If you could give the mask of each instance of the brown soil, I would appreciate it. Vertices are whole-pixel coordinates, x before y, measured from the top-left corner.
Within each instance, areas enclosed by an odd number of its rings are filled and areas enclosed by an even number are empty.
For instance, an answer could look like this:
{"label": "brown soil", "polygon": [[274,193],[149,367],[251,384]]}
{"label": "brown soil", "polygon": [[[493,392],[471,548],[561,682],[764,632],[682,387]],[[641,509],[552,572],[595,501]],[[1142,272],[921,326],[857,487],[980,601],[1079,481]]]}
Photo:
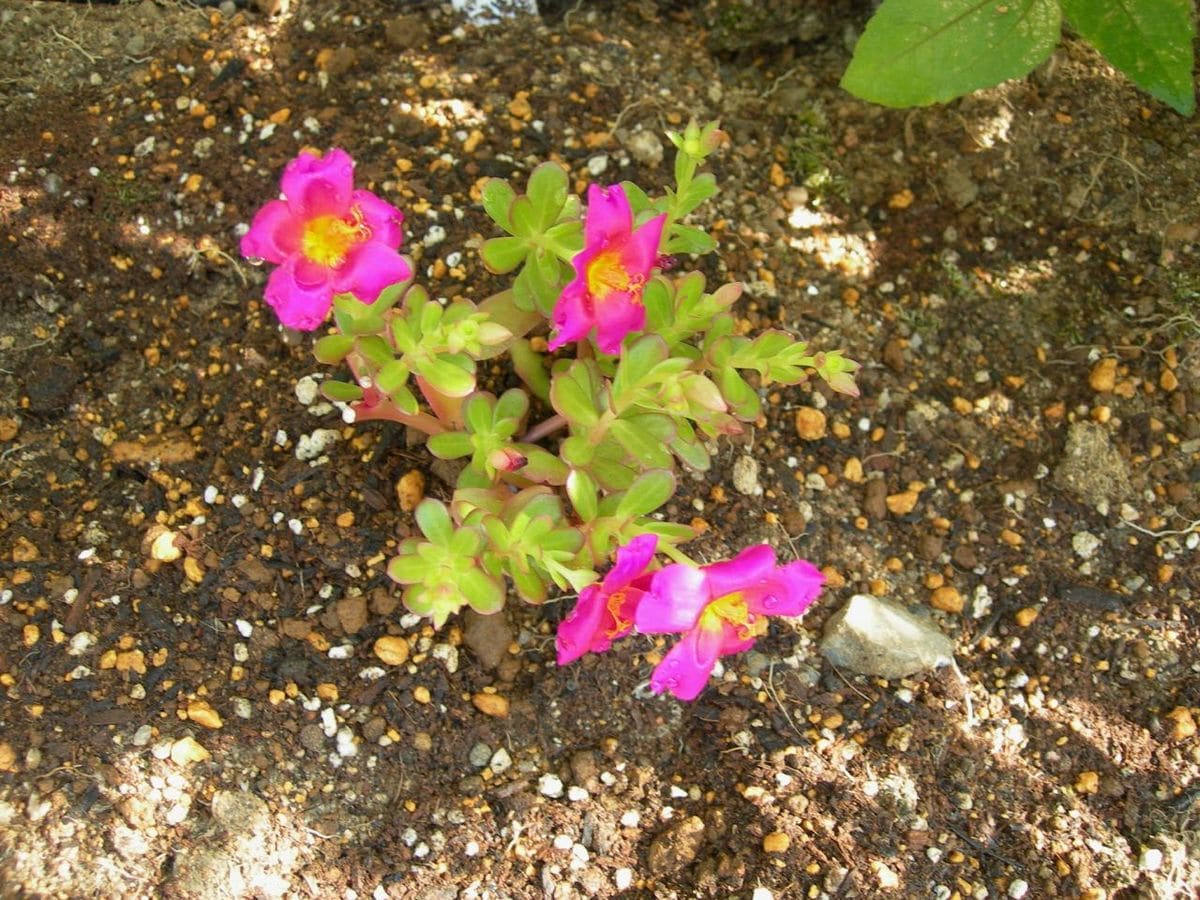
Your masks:
{"label": "brown soil", "polygon": [[[0,269],[0,893],[6,896],[349,897],[1017,897],[1191,896],[1200,880],[1199,606],[1200,354],[1197,127],[1134,91],[1085,47],[1069,44],[1031,78],[939,108],[898,113],[861,104],[836,88],[847,59],[843,36],[716,60],[700,11],[649,2],[583,5],[552,24],[526,18],[479,28],[429,4],[299,2],[277,20],[142,3],[106,7],[2,0]],[[356,427],[297,399],[296,381],[320,371],[305,340],[286,340],[259,300],[264,274],[237,259],[237,236],[299,147],[344,146],[358,159],[360,177],[407,212],[408,248],[435,294],[483,298],[496,286],[471,251],[490,230],[475,198],[483,177],[522,175],[547,156],[568,165],[581,190],[605,156],[603,179],[662,186],[670,169],[626,150],[635,131],[659,132],[693,114],[720,118],[733,143],[716,161],[721,249],[708,274],[748,283],[741,310],[751,327],[784,326],[863,361],[861,400],[790,388],[769,394],[769,416],[671,507],[674,518],[709,522],[695,553],[714,560],[759,539],[827,566],[833,584],[802,624],[776,629],[690,705],[646,695],[648,637],[560,671],[553,662],[558,603],[433,631],[405,616],[382,565],[412,526],[393,485],[429,459],[378,422]],[[823,621],[853,593],[877,593],[928,609],[955,642],[966,687],[946,670],[891,683],[835,670],[815,649]],[[297,459],[298,441],[321,427],[341,434],[318,461]],[[825,412],[827,436],[801,441],[794,418],[802,405]],[[410,658],[384,666],[372,649],[381,635],[403,636]],[[758,496],[734,487],[734,461],[756,459]],[[175,561],[153,539],[174,530]],[[429,471],[427,491],[445,497],[448,487]]]}

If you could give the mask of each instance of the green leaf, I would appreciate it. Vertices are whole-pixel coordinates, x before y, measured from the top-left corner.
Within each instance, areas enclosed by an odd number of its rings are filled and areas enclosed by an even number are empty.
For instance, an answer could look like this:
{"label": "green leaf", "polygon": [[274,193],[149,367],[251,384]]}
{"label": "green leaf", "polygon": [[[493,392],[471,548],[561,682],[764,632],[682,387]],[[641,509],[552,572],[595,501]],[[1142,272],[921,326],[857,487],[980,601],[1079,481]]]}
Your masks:
{"label": "green leaf", "polygon": [[486,268],[494,274],[504,274],[517,268],[526,258],[529,248],[527,241],[519,237],[504,236],[489,239],[482,246],[480,250],[480,256]]}
{"label": "green leaf", "polygon": [[607,491],[622,491],[628,488],[633,482],[637,474],[633,469],[619,461],[605,456],[601,456],[593,459],[589,466],[589,470],[593,475],[600,487]]}
{"label": "green leaf", "polygon": [[467,397],[475,388],[474,364],[468,357],[445,355],[429,360],[422,361],[418,368],[419,374],[428,381],[431,386],[448,397],[456,398]]}
{"label": "green leaf", "polygon": [[645,330],[650,333],[661,333],[673,322],[674,304],[673,291],[668,280],[660,276],[655,276],[644,286],[642,298],[646,313],[646,323]]}
{"label": "green leaf", "polygon": [[704,202],[716,195],[718,189],[715,177],[712,173],[704,172],[694,178],[687,188],[678,198],[679,209],[676,214],[681,217],[685,216],[692,212]]}
{"label": "green leaf", "polygon": [[672,472],[664,469],[653,469],[642,474],[629,486],[617,507],[617,518],[625,518],[646,515],[656,510],[668,501],[675,491],[676,481]]}
{"label": "green leaf", "polygon": [[629,391],[636,389],[646,376],[661,362],[667,358],[669,350],[666,344],[657,334],[648,334],[636,339],[621,355],[613,383],[612,391],[615,403],[621,403]]}
{"label": "green leaf", "polygon": [[716,373],[718,385],[733,414],[744,421],[752,421],[757,418],[761,411],[761,402],[756,393],[733,368],[725,368]]}
{"label": "green leaf", "polygon": [[425,498],[417,507],[415,511],[415,517],[420,530],[433,545],[448,545],[453,535],[454,529],[448,512],[444,504],[431,498]]}
{"label": "green leaf", "polygon": [[1057,0],[884,0],[864,31],[840,85],[862,99],[893,107],[922,106],[944,101],[1026,74],[1048,57],[1060,39],[1061,11]]}
{"label": "green leaf", "polygon": [[588,428],[595,425],[599,418],[594,399],[590,389],[590,380],[585,364],[576,361],[564,372],[558,372],[552,378],[550,390],[550,399],[555,410],[566,418],[571,424],[580,428]]}
{"label": "green leaf", "polygon": [[448,431],[431,436],[426,443],[432,454],[441,459],[457,459],[471,454],[475,450],[470,436],[463,432],[452,432]]}
{"label": "green leaf", "polygon": [[540,233],[540,225],[537,211],[532,202],[527,196],[520,196],[513,201],[510,208],[512,220],[512,230],[515,235],[522,238],[527,238]]}
{"label": "green leaf", "polygon": [[522,337],[535,327],[544,321],[544,317],[538,313],[518,308],[515,304],[512,291],[508,290],[492,295],[479,304],[478,311],[488,315],[488,322],[501,325],[515,337]]}
{"label": "green leaf", "polygon": [[648,196],[641,187],[630,181],[622,181],[621,186],[630,205],[632,214],[636,217],[637,215],[651,207],[651,202]]}
{"label": "green leaf", "polygon": [[583,522],[588,522],[596,517],[598,504],[598,496],[597,487],[593,479],[584,471],[580,469],[573,469],[567,479],[566,484],[567,493],[576,512]]}
{"label": "green leaf", "polygon": [[428,562],[416,554],[393,557],[389,562],[387,572],[391,579],[400,584],[411,584],[423,581],[429,570]]}
{"label": "green leaf", "polygon": [[342,334],[325,335],[314,344],[314,355],[318,361],[328,365],[334,365],[341,362],[353,348],[355,342],[353,336]]}
{"label": "green leaf", "polygon": [[459,587],[467,602],[474,611],[482,615],[488,615],[498,612],[504,605],[505,595],[504,586],[475,566],[464,571],[459,582]]}
{"label": "green leaf", "polygon": [[358,338],[357,347],[359,353],[377,368],[381,368],[394,359],[392,349],[384,339],[377,334]]}
{"label": "green leaf", "polygon": [[566,464],[558,457],[539,447],[527,444],[519,444],[515,447],[526,456],[526,465],[519,471],[522,476],[536,482],[555,484],[564,484],[570,470]]}
{"label": "green leaf", "polygon": [[493,423],[493,413],[495,398],[491,394],[484,392],[474,394],[466,400],[462,408],[462,413],[470,431],[476,434],[491,432]]}
{"label": "green leaf", "polygon": [[1195,27],[1193,4],[1188,0],[1063,0],[1063,9],[1070,24],[1137,85],[1181,114],[1190,116],[1195,110],[1195,96],[1192,78]]}
{"label": "green leaf", "polygon": [[671,455],[663,443],[653,435],[629,421],[618,419],[611,424],[609,432],[624,449],[644,468],[669,468],[671,464]]}
{"label": "green leaf", "polygon": [[527,602],[537,605],[545,602],[547,594],[546,586],[539,575],[527,568],[520,568],[516,565],[509,563],[508,572],[521,598]]}
{"label": "green leaf", "polygon": [[390,396],[406,384],[410,373],[407,366],[399,360],[392,359],[383,366],[376,375],[376,385],[383,394]]}
{"label": "green leaf", "polygon": [[717,249],[717,242],[707,232],[695,226],[676,224],[672,226],[670,236],[666,243],[664,250],[668,253],[705,254]]}
{"label": "green leaf", "polygon": [[535,168],[529,178],[526,191],[536,213],[537,231],[543,232],[556,222],[568,196],[568,177],[566,171],[556,163],[544,162]]}
{"label": "green leaf", "polygon": [[363,397],[363,391],[358,385],[337,381],[326,381],[321,384],[321,394],[331,401],[344,402],[353,402],[359,400]]}
{"label": "green leaf", "polygon": [[588,466],[593,460],[596,448],[582,434],[566,438],[560,446],[560,453],[563,460],[569,465],[579,467]]}
{"label": "green leaf", "polygon": [[504,392],[497,402],[494,415],[497,422],[507,419],[519,421],[524,418],[529,408],[529,398],[526,392],[518,388],[513,388]]}
{"label": "green leaf", "polygon": [[498,178],[491,178],[485,184],[482,191],[482,204],[489,217],[498,225],[510,234],[513,232],[510,208],[516,195],[514,190],[505,180]]}

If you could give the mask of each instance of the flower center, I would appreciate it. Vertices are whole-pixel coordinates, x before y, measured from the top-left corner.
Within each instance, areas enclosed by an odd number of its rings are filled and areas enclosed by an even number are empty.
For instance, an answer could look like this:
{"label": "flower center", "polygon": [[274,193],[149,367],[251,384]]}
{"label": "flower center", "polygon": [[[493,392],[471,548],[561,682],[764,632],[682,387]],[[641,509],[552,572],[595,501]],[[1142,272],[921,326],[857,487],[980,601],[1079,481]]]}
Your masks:
{"label": "flower center", "polygon": [[352,210],[353,219],[349,221],[333,215],[318,216],[308,221],[305,225],[301,241],[302,252],[310,261],[326,268],[336,268],[342,265],[349,250],[370,237],[370,230],[362,220],[361,210],[356,206]]}
{"label": "flower center", "polygon": [[632,626],[632,622],[622,614],[622,607],[626,600],[627,594],[625,589],[619,589],[610,594],[606,603],[606,608],[613,621],[613,625],[606,632],[605,636],[611,639],[621,635]]}
{"label": "flower center", "polygon": [[631,287],[631,280],[628,272],[622,262],[618,251],[608,250],[600,253],[589,264],[587,270],[587,282],[588,292],[595,300],[603,300],[611,293],[628,291]]}
{"label": "flower center", "polygon": [[749,611],[745,600],[740,592],[734,592],[718,598],[709,603],[700,616],[699,627],[711,631],[722,630],[725,623],[732,626],[741,640],[766,633],[768,623],[764,617],[755,616]]}

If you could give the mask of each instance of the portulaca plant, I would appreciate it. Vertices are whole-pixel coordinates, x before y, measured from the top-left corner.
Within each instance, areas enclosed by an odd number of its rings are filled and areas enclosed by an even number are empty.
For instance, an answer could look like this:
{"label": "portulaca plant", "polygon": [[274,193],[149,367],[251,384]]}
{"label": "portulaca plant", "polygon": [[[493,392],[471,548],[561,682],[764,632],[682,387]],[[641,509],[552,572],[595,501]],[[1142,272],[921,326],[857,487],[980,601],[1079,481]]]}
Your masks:
{"label": "portulaca plant", "polygon": [[[463,462],[449,502],[427,497],[414,510],[421,536],[400,541],[387,569],[411,611],[431,618],[436,628],[466,606],[484,615],[499,612],[510,593],[538,605],[557,593],[579,595],[557,632],[558,662],[564,665],[633,632],[680,635],[652,674],[651,687],[690,701],[702,691],[719,656],[745,651],[766,631],[770,616],[801,616],[821,591],[822,573],[808,560],[780,564],[769,545],[748,547],[731,560],[701,567],[682,548],[696,532],[655,514],[676,493],[678,467],[707,470],[717,438],[738,433],[761,414],[760,391],[771,383],[800,384],[816,374],[837,391],[855,395],[854,364],[839,352],[812,353],[789,333],[774,329],[752,337],[741,334],[731,310],[743,291],[737,282],[708,290],[702,273],[677,270],[677,259],[714,251],[716,240],[689,217],[718,191],[714,176],[700,167],[725,139],[714,123],[669,136],[677,149],[673,186],[653,197],[632,183],[588,187],[586,208],[569,191],[567,173],[553,162],[534,168],[521,195],[505,180],[491,179],[483,189],[483,207],[502,232],[479,250],[490,272],[512,276],[510,287],[482,301],[438,301],[413,280],[413,265],[401,255],[403,213],[376,194],[354,188],[353,161],[343,150],[300,154],[282,173],[282,196],[260,208],[242,242],[243,255],[274,264],[264,297],[286,327],[327,331],[314,345],[317,360],[348,372],[346,380],[326,380],[321,388],[329,399],[347,404],[356,420],[390,420],[421,433],[434,457]],[[496,393],[480,382],[479,363],[506,355],[519,386]]]}

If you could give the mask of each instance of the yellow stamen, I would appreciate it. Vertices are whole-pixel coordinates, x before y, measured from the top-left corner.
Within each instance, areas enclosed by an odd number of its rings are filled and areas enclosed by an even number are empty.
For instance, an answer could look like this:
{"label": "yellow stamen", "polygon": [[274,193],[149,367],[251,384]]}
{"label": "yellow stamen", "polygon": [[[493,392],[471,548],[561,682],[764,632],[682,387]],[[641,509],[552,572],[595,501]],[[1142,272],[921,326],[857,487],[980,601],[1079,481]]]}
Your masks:
{"label": "yellow stamen", "polygon": [[746,603],[740,592],[734,592],[718,598],[708,604],[702,613],[698,624],[700,628],[711,631],[721,630],[724,623],[728,623],[735,628],[739,638],[743,640],[752,636],[758,636],[766,632],[768,625],[766,618],[751,615]]}
{"label": "yellow stamen", "polygon": [[626,591],[622,589],[613,592],[609,595],[606,605],[607,610],[612,617],[614,623],[613,627],[606,632],[606,637],[613,639],[631,626],[632,622],[621,615],[621,608],[626,598]]}
{"label": "yellow stamen", "polygon": [[353,219],[349,221],[333,215],[318,216],[306,223],[301,241],[301,251],[310,261],[326,268],[336,268],[341,265],[350,249],[370,237],[370,231],[363,221],[360,209],[356,206],[351,210]]}
{"label": "yellow stamen", "polygon": [[586,275],[587,279],[588,293],[597,300],[602,300],[614,292],[624,292],[631,288],[631,280],[618,252],[613,250],[600,252],[588,265]]}

